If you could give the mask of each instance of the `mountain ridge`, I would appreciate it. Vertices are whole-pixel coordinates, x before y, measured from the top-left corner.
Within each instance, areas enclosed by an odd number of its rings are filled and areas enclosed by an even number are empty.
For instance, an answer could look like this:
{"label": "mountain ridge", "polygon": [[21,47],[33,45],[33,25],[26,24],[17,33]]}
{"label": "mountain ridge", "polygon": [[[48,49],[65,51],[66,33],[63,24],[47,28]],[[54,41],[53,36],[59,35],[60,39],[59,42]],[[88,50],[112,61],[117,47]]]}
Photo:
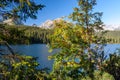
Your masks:
{"label": "mountain ridge", "polygon": [[[49,19],[44,22],[40,25],[37,27],[48,29],[50,29],[54,27],[54,21],[60,22],[59,21],[64,19],[60,18],[56,18],[58,19],[51,20]],[[110,25],[106,24],[103,26],[104,31],[105,30],[113,31],[116,30],[120,30],[120,24],[108,24]]]}
{"label": "mountain ridge", "polygon": [[54,22],[57,21],[55,22],[59,22],[64,19],[60,18],[56,18],[58,19],[51,20],[49,19],[44,22],[40,25],[38,27],[46,29],[50,29],[54,27]]}

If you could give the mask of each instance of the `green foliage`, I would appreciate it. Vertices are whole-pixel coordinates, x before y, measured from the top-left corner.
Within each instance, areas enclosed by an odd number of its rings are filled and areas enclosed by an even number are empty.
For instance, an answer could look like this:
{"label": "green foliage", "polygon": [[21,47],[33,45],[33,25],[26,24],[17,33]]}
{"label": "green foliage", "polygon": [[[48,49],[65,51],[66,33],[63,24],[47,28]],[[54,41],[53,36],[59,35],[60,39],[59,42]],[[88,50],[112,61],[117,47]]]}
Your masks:
{"label": "green foliage", "polygon": [[32,80],[30,79],[35,80],[44,80],[48,78],[48,76],[45,70],[39,69],[37,68],[39,65],[37,61],[35,60],[38,59],[30,56],[26,56],[15,54],[14,55],[10,54],[3,54],[1,55],[0,53],[0,79],[3,80]]}
{"label": "green foliage", "polygon": [[35,18],[37,18],[36,15],[39,9],[40,11],[44,6],[45,5],[37,4],[35,1],[31,0],[0,0],[0,16],[4,18],[3,19],[6,17],[7,18],[13,18],[15,20],[19,18],[20,20],[24,20],[24,21],[29,18],[37,19]]}
{"label": "green foliage", "polygon": [[[49,57],[49,58],[54,60],[53,69],[53,70],[51,73],[51,77],[56,80],[78,80],[86,77],[90,77],[91,79],[92,80],[96,80],[94,73],[95,70],[99,70],[102,71],[102,66],[105,58],[104,55],[104,51],[102,51],[103,45],[101,45],[105,42],[104,40],[106,39],[96,36],[96,29],[98,30],[102,29],[101,13],[92,13],[93,6],[96,4],[96,0],[78,0],[78,4],[79,8],[74,8],[74,11],[72,15],[70,15],[70,18],[77,24],[73,25],[72,24],[65,22],[61,21],[60,23],[56,23],[53,35],[51,35],[49,47],[51,48],[49,49],[56,49],[54,48],[61,49],[57,53]],[[91,44],[95,44],[95,46],[93,48]]]}
{"label": "green foliage", "polygon": [[49,47],[50,45],[50,52],[52,48],[53,49],[58,48],[61,50],[59,52],[51,56],[49,56],[49,59],[54,59],[53,71],[51,73],[52,78],[54,78],[60,80],[65,79],[63,80],[71,79],[69,80],[80,79],[89,76],[91,79],[95,77],[94,72],[94,70],[98,70],[96,69],[102,70],[103,67],[102,66],[104,59],[104,55],[100,48],[102,48],[96,46],[91,49],[90,46],[91,46],[90,44],[96,43],[97,40],[95,35],[93,34],[86,34],[87,30],[88,29],[77,25],[75,26],[72,25],[72,24],[61,21],[60,23],[56,23],[56,27],[57,26],[54,30],[53,35],[51,37]]}
{"label": "green foliage", "polygon": [[105,61],[104,70],[110,74],[114,76],[115,80],[119,80],[120,78],[120,74],[119,76],[120,72],[120,50],[116,50],[118,51],[113,53],[115,54],[110,54],[108,59]]}
{"label": "green foliage", "polygon": [[86,52],[84,50],[88,48],[90,46],[89,43],[93,43],[96,40],[94,35],[90,34],[92,35],[85,34],[86,31],[87,33],[87,29],[83,27],[77,25],[73,27],[74,26],[68,23],[61,22],[61,23],[55,25],[57,26],[59,26],[54,29],[54,32],[52,36],[51,35],[51,40],[50,47],[54,49],[55,48],[60,48],[60,52],[57,53],[50,57],[53,59],[54,59],[54,65],[53,69],[52,76],[57,78],[57,79],[61,78],[59,79],[63,78],[67,79],[68,77],[71,78],[76,78],[76,79],[84,76],[88,74],[90,74],[91,70],[93,70],[94,66],[94,62],[91,60],[89,60],[88,55],[84,53]]}
{"label": "green foliage", "polygon": [[74,8],[74,12],[69,16],[74,22],[75,20],[78,25],[86,27],[90,29],[90,28],[94,29],[98,29],[96,30],[101,29],[102,29],[103,22],[101,20],[102,13],[98,12],[93,13],[93,9],[96,4],[96,0],[78,0],[78,7],[76,7]]}
{"label": "green foliage", "polygon": [[[113,76],[105,72],[95,71],[94,72],[94,79],[97,80],[115,80]],[[87,76],[88,77],[86,77],[80,80],[93,80],[91,78]]]}

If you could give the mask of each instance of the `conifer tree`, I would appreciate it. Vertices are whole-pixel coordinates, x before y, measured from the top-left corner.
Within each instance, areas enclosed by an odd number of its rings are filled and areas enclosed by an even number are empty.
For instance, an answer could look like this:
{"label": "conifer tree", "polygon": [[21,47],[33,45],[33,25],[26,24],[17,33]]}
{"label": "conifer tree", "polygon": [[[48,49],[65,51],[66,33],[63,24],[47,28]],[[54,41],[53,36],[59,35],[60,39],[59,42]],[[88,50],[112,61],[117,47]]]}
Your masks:
{"label": "conifer tree", "polygon": [[91,44],[102,44],[104,40],[103,38],[98,38],[95,34],[96,30],[101,29],[102,29],[102,23],[101,19],[102,13],[96,12],[97,13],[93,13],[93,9],[96,4],[96,0],[78,0],[78,7],[74,8],[74,12],[69,16],[76,23],[75,25],[67,22],[61,21],[60,23],[56,23],[53,35],[51,36],[50,45],[50,51],[53,49],[58,48],[61,50],[55,54],[54,55],[49,57],[49,58],[54,59],[54,61],[53,70],[51,74],[55,79],[60,80],[68,80],[66,79],[72,80],[76,79],[77,80],[82,80],[83,77],[89,76],[93,79],[94,79],[94,75],[93,74],[95,70],[101,70],[102,68],[102,63],[105,58],[104,55],[104,53],[98,45],[94,47],[95,46],[91,46]]}
{"label": "conifer tree", "polygon": [[96,0],[78,0],[78,7],[75,7],[74,10],[74,12],[68,17],[72,18],[73,21],[76,21],[77,24],[81,26],[83,26],[90,29],[90,28],[97,29],[102,29],[103,22],[101,21],[102,13],[103,12],[93,12],[94,7],[96,4]]}
{"label": "conifer tree", "polygon": [[2,20],[10,18],[15,18],[13,19],[19,18],[20,20],[24,20],[24,21],[29,18],[35,19],[38,17],[36,15],[39,9],[40,10],[45,6],[41,4],[37,4],[34,0],[0,0],[0,14],[1,20]]}

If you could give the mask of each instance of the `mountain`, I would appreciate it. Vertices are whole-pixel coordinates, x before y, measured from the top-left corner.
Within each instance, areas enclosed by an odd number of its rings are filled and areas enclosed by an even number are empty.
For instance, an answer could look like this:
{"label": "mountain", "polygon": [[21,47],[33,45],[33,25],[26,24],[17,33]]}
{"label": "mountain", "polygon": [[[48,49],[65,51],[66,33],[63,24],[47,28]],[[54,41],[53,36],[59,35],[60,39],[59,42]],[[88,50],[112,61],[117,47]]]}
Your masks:
{"label": "mountain", "polygon": [[60,18],[56,18],[58,19],[51,20],[47,20],[39,26],[40,28],[49,29],[53,28],[54,26],[54,22],[59,22],[64,19]]}
{"label": "mountain", "polygon": [[2,23],[10,25],[22,25],[23,24],[21,20],[19,19],[11,19],[13,18],[2,21]]}
{"label": "mountain", "polygon": [[39,27],[43,28],[48,29],[53,27],[53,21],[51,20],[46,20],[46,21],[39,26]]}
{"label": "mountain", "polygon": [[120,25],[118,25],[118,27],[113,30],[120,31]]}
{"label": "mountain", "polygon": [[[54,27],[54,23],[55,21],[58,22],[64,19],[60,18],[56,18],[58,19],[51,20],[47,20],[39,26],[40,28],[49,29],[53,28]],[[120,24],[112,24],[108,25],[104,25],[103,28],[105,30],[113,31],[116,30],[120,30]]]}
{"label": "mountain", "polygon": [[115,30],[120,30],[120,24],[116,25],[118,24],[110,24],[112,25],[107,25],[103,26],[103,29],[106,30],[114,31]]}

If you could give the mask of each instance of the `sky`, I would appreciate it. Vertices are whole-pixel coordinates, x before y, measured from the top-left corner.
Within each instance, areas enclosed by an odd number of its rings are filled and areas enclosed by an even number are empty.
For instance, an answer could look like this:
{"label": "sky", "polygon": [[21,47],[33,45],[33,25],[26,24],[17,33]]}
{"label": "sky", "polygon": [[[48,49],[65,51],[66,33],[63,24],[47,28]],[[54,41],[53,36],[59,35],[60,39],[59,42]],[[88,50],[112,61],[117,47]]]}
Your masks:
{"label": "sky", "polygon": [[[29,25],[36,24],[38,26],[47,20],[53,20],[57,18],[64,17],[62,16],[67,16],[73,12],[73,8],[76,7],[77,7],[77,0],[34,0],[38,3],[44,4],[46,6],[43,9],[39,11],[37,15],[37,19],[36,20],[32,19],[28,19],[25,23],[25,25]],[[109,25],[113,24],[117,25],[120,24],[120,0],[95,0],[97,1],[97,5],[95,6],[94,7],[94,11],[97,12],[103,12],[102,20],[104,23],[105,24]]]}

